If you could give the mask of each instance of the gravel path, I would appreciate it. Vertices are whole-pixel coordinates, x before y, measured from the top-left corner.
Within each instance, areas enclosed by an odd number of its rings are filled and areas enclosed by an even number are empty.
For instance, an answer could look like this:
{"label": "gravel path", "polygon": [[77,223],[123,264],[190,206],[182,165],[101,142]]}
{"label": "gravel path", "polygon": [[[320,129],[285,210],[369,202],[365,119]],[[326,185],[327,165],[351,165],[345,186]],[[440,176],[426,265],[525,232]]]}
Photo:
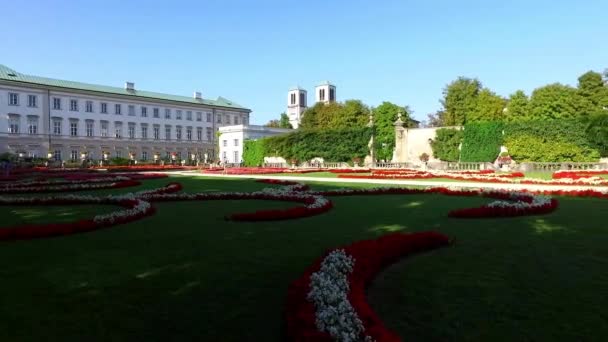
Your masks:
{"label": "gravel path", "polygon": [[286,180],[304,182],[352,183],[375,184],[402,185],[422,186],[445,187],[453,187],[495,189],[524,190],[538,191],[547,190],[608,190],[608,187],[603,186],[579,186],[557,185],[521,184],[493,183],[467,182],[420,181],[416,180],[375,179],[359,179],[314,177],[262,175],[233,175],[211,174],[205,174],[194,171],[170,171],[164,173],[176,175],[241,179],[267,179]]}

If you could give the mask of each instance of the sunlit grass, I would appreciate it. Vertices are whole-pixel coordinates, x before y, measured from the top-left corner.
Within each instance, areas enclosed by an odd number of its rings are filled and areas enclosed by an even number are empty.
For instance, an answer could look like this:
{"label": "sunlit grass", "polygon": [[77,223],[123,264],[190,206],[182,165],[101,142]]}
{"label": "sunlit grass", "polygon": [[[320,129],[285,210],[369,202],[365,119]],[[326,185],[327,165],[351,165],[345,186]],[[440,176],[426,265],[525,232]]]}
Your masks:
{"label": "sunlit grass", "polygon": [[[608,236],[605,220],[607,200],[560,198],[560,208],[552,215],[503,219],[461,220],[446,217],[450,210],[481,205],[492,200],[474,197],[452,197],[433,194],[333,197],[334,208],[326,214],[299,220],[253,223],[224,221],[227,214],[293,206],[293,202],[253,201],[170,202],[155,204],[158,213],[142,220],[89,233],[48,239],[0,243],[0,276],[3,293],[0,308],[0,341],[132,341],[136,340],[205,341],[282,341],[283,309],[287,286],[327,249],[393,232],[439,230],[454,239],[454,246],[408,258],[381,273],[369,290],[369,302],[383,320],[406,340],[431,341],[543,341],[547,340],[588,341],[608,336],[604,304],[608,280]],[[20,222],[39,222],[90,217],[102,210],[116,210],[115,206],[0,207],[3,227]],[[126,189],[79,192],[106,195],[159,187],[175,179],[183,183],[186,192],[223,191],[256,191],[270,186],[250,180],[178,177],[146,181],[142,186]],[[314,189],[365,188],[379,185],[316,182],[309,180]]]}

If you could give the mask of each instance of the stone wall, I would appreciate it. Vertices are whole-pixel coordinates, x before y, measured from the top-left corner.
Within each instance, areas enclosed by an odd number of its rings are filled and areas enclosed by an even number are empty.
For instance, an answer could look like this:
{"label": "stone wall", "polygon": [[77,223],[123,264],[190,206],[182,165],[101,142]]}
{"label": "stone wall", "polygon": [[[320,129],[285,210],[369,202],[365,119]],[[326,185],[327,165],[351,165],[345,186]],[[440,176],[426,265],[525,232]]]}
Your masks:
{"label": "stone wall", "polygon": [[436,130],[443,128],[462,128],[460,127],[443,127],[421,128],[407,128],[396,126],[396,133],[395,141],[396,145],[394,151],[392,162],[408,162],[416,164],[421,164],[419,157],[423,152],[429,155],[429,162],[436,162],[440,160],[433,158],[433,152],[430,143],[436,136]]}

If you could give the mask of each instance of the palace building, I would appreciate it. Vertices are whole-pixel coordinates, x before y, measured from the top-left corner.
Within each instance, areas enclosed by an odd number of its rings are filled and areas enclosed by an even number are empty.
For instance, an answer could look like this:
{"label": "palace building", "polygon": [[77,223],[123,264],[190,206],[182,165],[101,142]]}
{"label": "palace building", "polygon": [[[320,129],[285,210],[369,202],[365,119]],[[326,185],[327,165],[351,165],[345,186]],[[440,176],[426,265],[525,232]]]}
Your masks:
{"label": "palace building", "polygon": [[178,160],[197,159],[195,160],[216,159],[216,133],[220,127],[234,125],[248,125],[251,110],[222,97],[213,100],[204,98],[200,92],[194,92],[192,97],[173,95],[140,90],[131,82],[126,82],[124,88],[98,85],[21,74],[0,64],[0,153],[8,152],[30,157],[50,157],[56,160],[78,160],[85,155],[88,159],[99,160],[105,157],[121,157],[144,161],[176,155]]}

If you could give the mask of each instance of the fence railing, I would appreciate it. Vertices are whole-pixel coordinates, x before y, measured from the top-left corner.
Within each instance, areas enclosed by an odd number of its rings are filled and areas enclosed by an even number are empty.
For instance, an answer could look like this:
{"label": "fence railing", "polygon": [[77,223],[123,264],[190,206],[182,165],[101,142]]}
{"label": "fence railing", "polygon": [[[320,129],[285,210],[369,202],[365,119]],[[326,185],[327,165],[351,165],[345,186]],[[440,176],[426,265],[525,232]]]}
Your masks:
{"label": "fence railing", "polygon": [[264,162],[263,167],[268,168],[285,168],[289,167],[288,164],[284,163],[265,163]]}
{"label": "fence railing", "polygon": [[349,163],[341,162],[327,162],[322,164],[325,166],[323,167],[328,168],[349,168],[351,167],[347,164]]}
{"label": "fence railing", "polygon": [[428,169],[452,171],[482,170],[491,170],[495,169],[492,163],[486,162],[430,162],[426,165]]}
{"label": "fence railing", "polygon": [[410,168],[414,168],[416,166],[412,163],[406,162],[394,162],[396,163],[390,162],[377,162],[370,166],[374,168],[387,169]]}
{"label": "fence railing", "polygon": [[552,172],[562,170],[601,170],[608,169],[608,163],[584,162],[558,162],[554,163],[548,162],[525,162],[520,164],[517,168],[518,170],[526,172]]}

